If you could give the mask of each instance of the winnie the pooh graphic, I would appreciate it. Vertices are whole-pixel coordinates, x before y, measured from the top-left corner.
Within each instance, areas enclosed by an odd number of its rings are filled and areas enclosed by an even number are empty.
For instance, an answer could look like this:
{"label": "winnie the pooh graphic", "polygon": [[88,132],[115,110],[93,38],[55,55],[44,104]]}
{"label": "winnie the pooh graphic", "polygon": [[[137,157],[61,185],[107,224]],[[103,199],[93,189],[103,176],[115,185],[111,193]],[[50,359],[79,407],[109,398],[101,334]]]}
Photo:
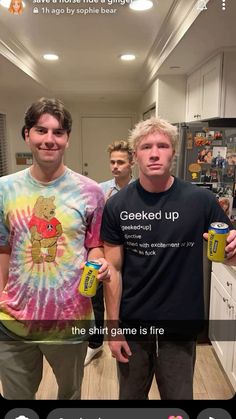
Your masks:
{"label": "winnie the pooh graphic", "polygon": [[[34,263],[40,263],[44,261],[49,262],[55,261],[56,254],[57,248],[57,242],[58,238],[62,235],[63,230],[61,224],[55,216],[55,211],[56,207],[54,203],[55,198],[54,196],[48,197],[39,196],[35,204],[33,211],[33,215],[30,220],[28,225],[30,230],[31,235],[32,249],[31,248],[32,259]],[[46,257],[43,257],[42,248],[47,249],[47,253]]]}

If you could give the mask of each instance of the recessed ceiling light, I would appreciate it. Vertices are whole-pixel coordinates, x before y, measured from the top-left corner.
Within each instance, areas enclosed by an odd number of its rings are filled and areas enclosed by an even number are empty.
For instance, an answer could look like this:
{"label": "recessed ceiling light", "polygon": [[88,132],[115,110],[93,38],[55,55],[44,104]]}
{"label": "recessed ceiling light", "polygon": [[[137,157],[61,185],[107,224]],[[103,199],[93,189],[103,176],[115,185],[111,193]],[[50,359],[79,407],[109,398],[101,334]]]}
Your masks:
{"label": "recessed ceiling light", "polygon": [[133,54],[122,54],[120,57],[120,59],[126,61],[130,61],[135,60],[136,56]]}
{"label": "recessed ceiling light", "polygon": [[[1,5],[6,8],[9,8],[10,6],[11,0],[0,0],[0,5]],[[23,7],[25,7],[25,3],[23,1],[22,3]]]}
{"label": "recessed ceiling light", "polygon": [[153,2],[150,0],[131,0],[131,4],[130,2],[129,6],[132,10],[139,11],[143,11],[151,9],[153,6]]}
{"label": "recessed ceiling light", "polygon": [[58,60],[59,56],[58,58],[58,55],[54,54],[44,54],[43,57],[45,60],[53,61]]}

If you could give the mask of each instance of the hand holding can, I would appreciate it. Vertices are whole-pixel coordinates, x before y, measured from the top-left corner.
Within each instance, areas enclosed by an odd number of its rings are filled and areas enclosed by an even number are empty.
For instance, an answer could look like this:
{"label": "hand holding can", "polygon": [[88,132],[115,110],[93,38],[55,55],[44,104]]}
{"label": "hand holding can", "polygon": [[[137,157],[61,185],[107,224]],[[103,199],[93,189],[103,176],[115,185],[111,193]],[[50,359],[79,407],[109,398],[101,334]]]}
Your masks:
{"label": "hand holding can", "polygon": [[96,294],[98,283],[99,282],[97,279],[98,271],[102,265],[98,261],[94,260],[86,261],[83,271],[78,289],[81,295],[88,297],[92,297]]}
{"label": "hand holding can", "polygon": [[208,237],[208,241],[207,256],[209,260],[216,262],[224,262],[225,258],[225,249],[227,242],[227,237],[229,233],[229,227],[226,223],[220,222],[215,222],[210,225],[210,227],[208,231],[209,236]]}

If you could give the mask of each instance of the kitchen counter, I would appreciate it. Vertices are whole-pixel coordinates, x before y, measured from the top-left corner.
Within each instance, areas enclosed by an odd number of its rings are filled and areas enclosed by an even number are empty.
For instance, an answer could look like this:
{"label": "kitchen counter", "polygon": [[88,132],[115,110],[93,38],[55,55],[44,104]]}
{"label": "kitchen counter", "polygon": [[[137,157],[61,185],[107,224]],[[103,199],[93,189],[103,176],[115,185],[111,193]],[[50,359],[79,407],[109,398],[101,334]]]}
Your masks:
{"label": "kitchen counter", "polygon": [[229,270],[232,274],[233,272],[233,274],[236,278],[236,266],[226,265],[225,263],[225,265]]}

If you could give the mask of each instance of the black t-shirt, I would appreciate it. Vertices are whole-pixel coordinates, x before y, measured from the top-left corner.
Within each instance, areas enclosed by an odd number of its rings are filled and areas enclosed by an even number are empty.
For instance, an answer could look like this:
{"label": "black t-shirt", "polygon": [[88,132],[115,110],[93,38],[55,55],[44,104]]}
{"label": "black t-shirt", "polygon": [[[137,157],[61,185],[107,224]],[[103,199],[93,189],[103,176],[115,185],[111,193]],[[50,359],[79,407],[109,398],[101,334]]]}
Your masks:
{"label": "black t-shirt", "polygon": [[204,318],[203,279],[203,233],[208,231],[209,225],[215,221],[223,221],[232,226],[212,192],[198,187],[182,180],[175,178],[174,182],[169,190],[159,193],[152,193],[145,191],[138,180],[130,184],[108,200],[104,210],[102,226],[102,239],[110,244],[124,245],[124,261],[122,271],[122,296],[120,310],[120,319],[124,321],[130,320],[141,321],[200,319]]}

